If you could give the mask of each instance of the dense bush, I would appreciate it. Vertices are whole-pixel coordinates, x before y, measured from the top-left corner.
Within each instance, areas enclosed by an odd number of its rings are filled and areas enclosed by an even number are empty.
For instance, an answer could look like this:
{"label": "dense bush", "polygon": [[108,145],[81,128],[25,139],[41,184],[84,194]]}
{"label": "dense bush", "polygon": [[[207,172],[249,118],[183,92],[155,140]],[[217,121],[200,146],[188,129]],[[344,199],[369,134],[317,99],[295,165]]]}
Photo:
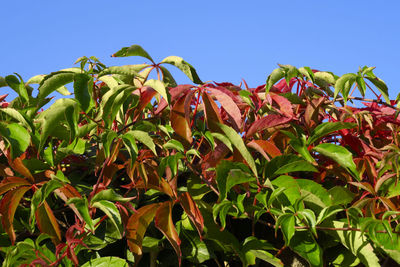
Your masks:
{"label": "dense bush", "polygon": [[[396,101],[390,101],[385,83],[373,74],[373,68],[364,67],[357,72],[338,77],[332,73],[284,65],[273,71],[264,85],[250,89],[245,82],[239,86],[228,83],[203,83],[192,66],[179,57],[171,56],[157,64],[140,46],[135,45],[116,52],[113,57],[142,56],[149,64],[106,67],[93,57],[78,59],[80,66],[34,77],[25,82],[18,74],[0,78],[0,85],[9,87],[19,94],[11,103],[5,102],[6,95],[0,96],[0,211],[2,225],[0,229],[0,255],[4,266],[34,265],[51,266],[96,266],[102,263],[108,266],[136,265],[155,266],[200,265],[204,266],[293,265],[379,266],[400,263],[399,214],[400,197],[399,172],[399,120]],[[175,66],[184,72],[196,85],[177,85],[166,66]],[[67,85],[73,83],[73,97],[61,97],[44,110],[53,91],[69,96]],[[376,99],[363,99],[367,90],[376,95]],[[356,88],[361,97],[352,96]],[[359,101],[357,105],[347,105],[352,101]]]}

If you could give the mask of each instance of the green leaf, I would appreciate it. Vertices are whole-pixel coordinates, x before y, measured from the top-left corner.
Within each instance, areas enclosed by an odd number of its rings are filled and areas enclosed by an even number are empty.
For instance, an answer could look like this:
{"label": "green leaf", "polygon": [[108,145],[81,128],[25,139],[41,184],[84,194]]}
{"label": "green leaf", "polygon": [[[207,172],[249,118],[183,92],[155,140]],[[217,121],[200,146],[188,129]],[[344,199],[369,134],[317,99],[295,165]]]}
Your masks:
{"label": "green leaf", "polygon": [[117,193],[112,189],[105,189],[107,190],[103,190],[98,193],[92,198],[90,203],[92,204],[98,201],[104,200],[116,202],[116,201],[121,202],[127,202],[131,200],[133,198],[126,198]]}
{"label": "green leaf", "polygon": [[249,236],[251,237],[246,238],[243,243],[242,251],[245,255],[246,260],[248,265],[255,265],[256,263],[255,259],[258,258],[274,266],[283,266],[283,264],[278,258],[274,257],[271,253],[267,252],[267,250],[276,250],[273,246],[266,241],[264,240],[260,240],[253,236]]}
{"label": "green leaf", "polygon": [[109,67],[101,71],[98,76],[101,77],[102,82],[103,80],[111,89],[116,82],[114,78],[110,77],[111,78],[103,77],[104,75],[113,74],[117,74],[131,76],[138,77],[142,76],[138,73],[142,70],[150,66],[151,65],[145,64],[139,64],[135,65],[131,65],[115,66]]}
{"label": "green leaf", "polygon": [[268,94],[271,87],[277,82],[285,76],[285,73],[283,69],[282,68],[278,68],[274,70],[273,70],[271,74],[268,77],[266,82],[266,86],[265,88],[266,94]]}
{"label": "green leaf", "polygon": [[310,67],[300,67],[302,68],[298,68],[298,71],[303,75],[307,77],[307,79],[313,83],[314,83],[314,74]]}
{"label": "green leaf", "polygon": [[[318,198],[320,202],[322,202],[324,206],[330,206],[331,204],[331,200],[329,196],[328,191],[320,184],[309,179],[296,179],[296,181],[301,189],[302,193],[305,192],[310,192]],[[304,200],[307,201],[307,198]]]}
{"label": "green leaf", "polygon": [[131,161],[131,167],[133,167],[133,165],[136,160],[138,152],[138,150],[135,139],[132,134],[127,133],[122,136],[122,139],[130,155]]}
{"label": "green leaf", "polygon": [[32,122],[31,122],[22,114],[17,110],[13,108],[9,107],[5,108],[0,108],[0,112],[3,112],[23,125],[23,126],[31,131],[35,130],[34,129]]}
{"label": "green leaf", "polygon": [[229,178],[228,178],[231,173],[231,170],[234,170],[233,174],[233,178],[241,184],[240,180],[248,181],[255,180],[253,176],[249,175],[250,171],[246,165],[242,163],[223,160],[218,164],[216,171],[216,179],[218,188],[220,192],[220,200],[225,199],[229,190],[235,185],[235,181],[228,182]]}
{"label": "green leaf", "polygon": [[332,204],[337,205],[346,205],[352,202],[355,196],[355,194],[345,187],[339,186],[335,186],[328,191],[330,197],[332,201]]}
{"label": "green leaf", "polygon": [[133,135],[134,138],[138,140],[149,148],[154,154],[154,155],[158,155],[157,154],[153,140],[148,133],[143,131],[138,130],[134,130],[126,133],[126,134],[130,134]]}
{"label": "green leaf", "polygon": [[177,84],[171,73],[164,67],[160,65],[161,66],[159,66],[162,72],[163,76],[163,83],[164,83],[166,87],[176,87],[177,85]]}
{"label": "green leaf", "polygon": [[[218,139],[219,140],[225,145],[228,147],[231,152],[233,152],[233,149],[231,141],[224,135],[220,133],[215,132],[211,133],[212,139],[210,138],[207,139],[214,140],[214,138]],[[207,131],[206,134],[211,132]]]}
{"label": "green leaf", "polygon": [[147,80],[144,84],[144,86],[148,86],[152,88],[160,94],[167,102],[168,103],[170,103],[170,96],[166,89],[164,84],[159,80],[149,79],[151,80]]}
{"label": "green leaf", "polygon": [[219,126],[230,141],[238,150],[239,152],[243,157],[246,161],[256,177],[257,177],[257,169],[253,158],[249,151],[247,149],[245,145],[241,136],[232,128],[226,125],[218,123]]}
{"label": "green leaf", "polygon": [[384,81],[383,82],[380,78],[374,77],[367,77],[369,76],[365,77],[367,79],[375,85],[380,92],[384,98],[386,102],[386,103],[390,104],[391,103],[389,97],[388,92],[388,88]]}
{"label": "green leaf", "polygon": [[361,76],[357,76],[356,79],[357,87],[358,87],[360,92],[363,97],[365,96],[366,89],[366,85],[363,77]]}
{"label": "green leaf", "polygon": [[63,99],[59,99],[51,106],[45,111],[39,114],[39,118],[42,122],[42,131],[41,133],[39,151],[41,151],[44,147],[47,139],[53,132],[60,123],[65,120],[65,114],[66,110],[70,107],[71,111],[77,109],[77,103],[74,99],[64,98]]}
{"label": "green leaf", "polygon": [[93,106],[94,105],[93,100],[91,94],[92,94],[93,82],[93,78],[91,77],[87,74],[81,73],[83,74],[76,74],[74,77],[74,90],[75,98],[80,104],[82,108],[82,110],[88,113],[89,111]]}
{"label": "green leaf", "polygon": [[311,266],[323,266],[322,250],[311,234],[307,231],[297,231],[291,240],[290,245],[289,243],[290,248],[294,250],[298,254],[309,262]]}
{"label": "green leaf", "polygon": [[116,257],[102,257],[100,258],[92,259],[83,264],[82,267],[127,267],[129,266],[126,260]]}
{"label": "green leaf", "polygon": [[337,205],[333,205],[335,206],[330,206],[323,208],[321,212],[319,213],[316,224],[318,225],[319,224],[329,217],[334,215],[339,212],[343,211],[344,209]]}
{"label": "green leaf", "polygon": [[214,222],[217,223],[217,217],[219,217],[221,225],[220,231],[221,230],[225,229],[226,223],[226,216],[233,206],[232,202],[226,199],[221,202],[213,206],[213,214]]}
{"label": "green leaf", "polygon": [[[378,258],[374,252],[374,248],[370,244],[366,235],[358,231],[327,231],[327,233],[339,239],[342,244],[347,248],[366,266],[374,266],[378,267],[381,266]],[[347,227],[346,223],[338,221],[333,221],[324,225],[328,227],[338,228],[342,228]]]}
{"label": "green leaf", "polygon": [[192,81],[196,84],[202,84],[202,82],[199,77],[194,67],[185,61],[180,57],[176,56],[169,56],[161,61],[161,63],[164,63],[172,65],[178,68]]}
{"label": "green leaf", "polygon": [[335,84],[334,100],[340,92],[342,95],[345,101],[347,101],[348,95],[351,88],[351,87],[355,81],[357,75],[352,73],[347,73],[349,74],[345,74],[338,79]]}
{"label": "green leaf", "polygon": [[153,59],[150,56],[141,46],[137,45],[133,45],[129,47],[124,47],[112,55],[114,57],[123,57],[136,56],[140,56],[148,59],[153,63],[154,63]]}
{"label": "green leaf", "polygon": [[285,244],[289,244],[291,239],[293,236],[295,232],[295,218],[294,214],[289,213],[291,214],[286,213],[279,216],[276,222],[276,232],[279,226],[285,238]]}
{"label": "green leaf", "polygon": [[228,175],[225,179],[221,179],[221,175],[217,176],[217,180],[218,188],[220,192],[219,200],[223,200],[227,197],[227,193],[231,190],[230,189],[236,185],[245,183],[255,181],[255,177],[239,169],[232,169],[228,172]]}
{"label": "green leaf", "polygon": [[307,141],[307,145],[309,145],[313,143],[319,139],[326,136],[331,133],[339,130],[346,129],[351,129],[357,126],[357,124],[356,123],[338,122],[324,122],[326,123],[319,124],[312,132],[310,137],[309,137]]}
{"label": "green leaf", "polygon": [[358,181],[360,180],[360,175],[357,170],[354,162],[352,156],[351,152],[350,152],[345,148],[344,147],[329,143],[323,143],[313,148],[313,150],[335,161],[341,166],[348,170],[353,177]]}
{"label": "green leaf", "polygon": [[9,143],[11,152],[11,156],[13,159],[19,156],[23,153],[25,152],[29,145],[31,140],[31,137],[27,130],[20,125],[16,123],[4,124],[6,123],[0,123],[0,135]]}
{"label": "green leaf", "polygon": [[8,86],[16,92],[24,101],[25,102],[29,102],[29,98],[28,93],[25,87],[25,85],[21,77],[17,74],[15,75],[19,76],[20,80],[17,77],[13,75],[9,75],[5,77],[5,80]]}
{"label": "green leaf", "polygon": [[297,182],[293,177],[285,175],[283,175],[278,177],[271,181],[272,185],[277,187],[280,188],[285,188],[284,192],[283,193],[285,194],[280,194],[277,196],[277,200],[287,206],[294,205],[296,202],[296,200],[300,199],[302,196],[300,192],[300,188]]}
{"label": "green leaf", "polygon": [[93,221],[90,215],[88,206],[88,202],[86,198],[81,198],[73,197],[68,200],[66,204],[68,205],[70,204],[74,204],[76,208],[79,212],[82,217],[91,231],[94,232],[94,226]]}
{"label": "green leaf", "polygon": [[315,81],[317,84],[322,82],[327,84],[330,85],[334,85],[335,83],[335,78],[331,73],[327,72],[316,72],[315,74],[314,72]]}
{"label": "green leaf", "polygon": [[273,173],[275,174],[273,175],[278,175],[287,173],[303,171],[308,172],[318,172],[318,170],[311,164],[307,161],[303,160],[299,160],[297,161],[291,162],[281,167]]}
{"label": "green leaf", "polygon": [[184,148],[182,144],[182,143],[177,140],[173,139],[170,140],[162,146],[166,149],[176,149],[177,151],[184,152]]}
{"label": "green leaf", "polygon": [[37,98],[39,99],[43,99],[49,95],[51,93],[62,86],[72,82],[76,73],[72,72],[58,71],[60,72],[55,72],[48,75],[42,80],[38,89],[39,91]]}
{"label": "green leaf", "polygon": [[122,238],[122,222],[120,214],[115,204],[110,201],[106,200],[97,200],[93,202],[92,207],[98,208],[104,212],[108,217],[113,224],[116,229],[118,229],[120,238]]}

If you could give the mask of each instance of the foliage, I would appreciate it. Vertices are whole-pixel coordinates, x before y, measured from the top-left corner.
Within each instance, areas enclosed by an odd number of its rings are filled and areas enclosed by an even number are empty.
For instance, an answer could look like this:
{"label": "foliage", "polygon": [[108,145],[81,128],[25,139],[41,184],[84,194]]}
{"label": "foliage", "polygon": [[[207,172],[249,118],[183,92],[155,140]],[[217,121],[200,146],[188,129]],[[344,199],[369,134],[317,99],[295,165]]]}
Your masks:
{"label": "foliage", "polygon": [[[245,82],[239,87],[230,83],[202,82],[193,67],[181,58],[171,55],[157,64],[142,47],[135,45],[116,52],[113,57],[140,56],[149,63],[107,67],[95,58],[82,57],[77,62],[81,66],[34,77],[25,82],[18,74],[0,78],[0,84],[11,88],[19,95],[9,103],[5,101],[6,95],[0,96],[0,208],[1,220],[0,237],[3,266],[31,265],[56,266],[120,266],[127,265],[154,266],[199,265],[203,266],[270,265],[279,266],[297,263],[313,266],[353,266],[357,265],[378,266],[389,260],[400,263],[399,212],[400,198],[399,171],[399,120],[396,101],[390,101],[386,84],[374,75],[373,68],[364,67],[357,72],[339,77],[329,72],[283,65],[270,74],[265,85],[250,89]],[[169,70],[172,66],[178,68],[196,84],[177,85]],[[64,95],[45,109],[55,91]],[[363,99],[367,89],[376,94],[376,100]],[[349,106],[348,101],[364,100],[363,107]],[[352,96],[357,87],[362,97]]]}

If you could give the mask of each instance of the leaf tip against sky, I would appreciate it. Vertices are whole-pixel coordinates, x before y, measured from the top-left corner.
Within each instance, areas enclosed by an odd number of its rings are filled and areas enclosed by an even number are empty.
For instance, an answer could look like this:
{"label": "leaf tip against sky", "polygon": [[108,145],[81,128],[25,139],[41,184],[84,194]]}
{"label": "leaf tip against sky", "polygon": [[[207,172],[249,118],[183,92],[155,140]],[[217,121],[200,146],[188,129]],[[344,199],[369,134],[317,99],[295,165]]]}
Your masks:
{"label": "leaf tip against sky", "polygon": [[[26,80],[33,76],[71,67],[79,56],[97,56],[106,66],[143,63],[140,58],[111,58],[110,56],[122,47],[139,43],[157,62],[170,55],[180,56],[195,67],[201,79],[220,82],[227,81],[239,84],[242,78],[252,87],[264,84],[269,73],[280,63],[331,71],[338,75],[357,71],[359,66],[377,66],[375,73],[387,83],[391,98],[395,98],[399,91],[400,83],[397,77],[400,41],[400,24],[397,13],[400,6],[400,2],[392,0],[384,3],[372,1],[210,1],[121,1],[115,2],[103,1],[71,1],[59,2],[45,0],[38,2],[27,1],[23,3],[8,1],[2,4],[2,41],[0,45],[0,77],[17,72]],[[172,73],[181,84],[191,82],[177,71]],[[6,88],[0,88],[2,94]]]}

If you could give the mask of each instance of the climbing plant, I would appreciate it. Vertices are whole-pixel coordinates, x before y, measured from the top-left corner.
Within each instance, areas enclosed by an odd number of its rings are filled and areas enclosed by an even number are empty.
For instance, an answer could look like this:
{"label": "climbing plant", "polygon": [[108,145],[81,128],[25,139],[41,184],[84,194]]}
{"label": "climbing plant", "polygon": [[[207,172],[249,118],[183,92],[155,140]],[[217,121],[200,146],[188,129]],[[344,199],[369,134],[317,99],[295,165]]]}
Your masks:
{"label": "climbing plant", "polygon": [[[238,86],[231,83],[202,82],[194,68],[180,57],[170,56],[157,63],[142,47],[135,45],[120,49],[113,57],[140,57],[147,63],[107,67],[94,57],[78,59],[75,67],[33,77],[26,81],[18,74],[0,77],[2,89],[15,91],[18,96],[12,100],[7,100],[7,94],[0,96],[0,256],[4,266],[152,266],[217,266],[282,265],[301,264],[307,266],[377,266],[400,263],[399,214],[400,201],[399,168],[399,101],[390,100],[386,84],[374,75],[372,66],[338,77],[334,73],[282,64],[268,76],[265,85],[250,89],[244,81]],[[193,84],[177,84],[170,72],[170,68],[179,68]],[[376,96],[373,100],[364,98],[367,92]],[[53,100],[55,90],[60,94]]]}

